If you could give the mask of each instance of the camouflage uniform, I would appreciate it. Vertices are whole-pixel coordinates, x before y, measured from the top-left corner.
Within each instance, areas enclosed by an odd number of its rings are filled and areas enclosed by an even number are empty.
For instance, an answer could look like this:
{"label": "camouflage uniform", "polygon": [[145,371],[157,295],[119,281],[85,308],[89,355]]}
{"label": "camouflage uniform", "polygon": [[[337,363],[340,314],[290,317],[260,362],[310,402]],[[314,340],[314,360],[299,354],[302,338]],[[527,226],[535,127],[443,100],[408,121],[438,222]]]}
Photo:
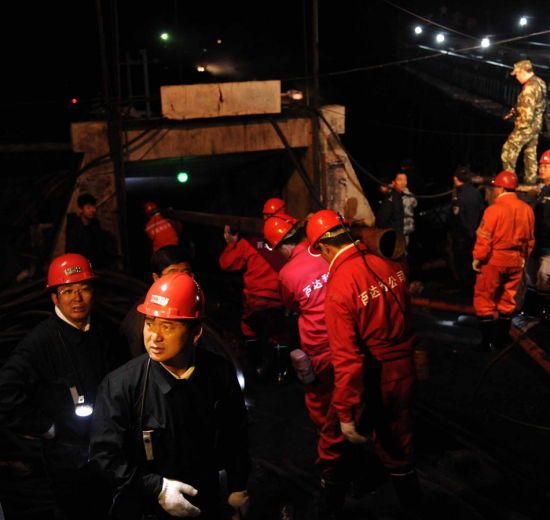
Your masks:
{"label": "camouflage uniform", "polygon": [[[524,182],[528,184],[535,184],[537,179],[537,161],[536,154],[539,134],[542,128],[543,117],[546,107],[546,97],[547,87],[545,81],[534,75],[523,84],[522,90],[517,99],[516,105],[504,118],[514,118],[514,128],[502,148],[501,157],[503,170],[515,171],[517,160],[522,148],[524,148]],[[514,67],[515,72],[517,66],[524,63],[519,61]]]}

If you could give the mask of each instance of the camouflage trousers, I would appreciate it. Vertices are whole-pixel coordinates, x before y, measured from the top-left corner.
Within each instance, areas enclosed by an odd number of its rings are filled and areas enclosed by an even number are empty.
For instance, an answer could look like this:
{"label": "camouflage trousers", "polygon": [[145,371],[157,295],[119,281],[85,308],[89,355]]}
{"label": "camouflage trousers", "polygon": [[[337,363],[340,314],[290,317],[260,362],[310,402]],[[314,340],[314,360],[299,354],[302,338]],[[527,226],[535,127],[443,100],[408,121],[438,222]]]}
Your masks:
{"label": "camouflage trousers", "polygon": [[539,132],[535,133],[529,130],[514,130],[510,134],[507,140],[502,147],[501,157],[503,170],[516,172],[516,164],[521,150],[524,149],[524,183],[529,184],[536,184],[537,180],[537,172],[538,168],[536,156]]}

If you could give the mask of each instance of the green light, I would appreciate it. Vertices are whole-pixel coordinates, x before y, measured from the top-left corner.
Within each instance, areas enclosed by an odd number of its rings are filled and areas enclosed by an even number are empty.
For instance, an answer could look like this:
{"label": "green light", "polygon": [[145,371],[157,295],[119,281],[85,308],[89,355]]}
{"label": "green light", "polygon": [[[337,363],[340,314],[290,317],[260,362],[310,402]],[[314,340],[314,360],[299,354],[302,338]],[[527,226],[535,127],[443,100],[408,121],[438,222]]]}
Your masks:
{"label": "green light", "polygon": [[169,33],[165,32],[163,33],[161,33],[160,38],[165,41],[167,41],[171,38],[170,37]]}
{"label": "green light", "polygon": [[179,172],[177,176],[177,180],[181,183],[185,183],[188,181],[189,177],[189,175],[185,172]]}

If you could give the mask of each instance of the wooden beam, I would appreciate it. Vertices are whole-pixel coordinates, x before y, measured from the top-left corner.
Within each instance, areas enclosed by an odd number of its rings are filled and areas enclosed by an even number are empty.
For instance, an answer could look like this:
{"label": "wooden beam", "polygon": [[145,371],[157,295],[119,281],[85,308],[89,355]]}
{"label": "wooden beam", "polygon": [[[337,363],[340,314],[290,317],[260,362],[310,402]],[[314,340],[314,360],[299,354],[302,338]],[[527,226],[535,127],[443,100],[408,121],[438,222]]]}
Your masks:
{"label": "wooden beam", "polygon": [[179,120],[261,114],[273,114],[281,112],[281,88],[279,79],[270,81],[258,81],[162,86],[161,91],[162,114],[165,119]]}

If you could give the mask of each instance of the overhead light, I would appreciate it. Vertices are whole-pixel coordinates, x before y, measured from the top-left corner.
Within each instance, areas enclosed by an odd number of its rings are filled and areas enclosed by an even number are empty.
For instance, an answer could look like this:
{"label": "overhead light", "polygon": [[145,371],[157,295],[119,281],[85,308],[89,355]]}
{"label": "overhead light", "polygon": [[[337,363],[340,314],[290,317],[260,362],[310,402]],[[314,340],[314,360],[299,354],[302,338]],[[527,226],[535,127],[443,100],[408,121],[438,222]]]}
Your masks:
{"label": "overhead light", "polygon": [[522,26],[526,26],[528,22],[527,18],[526,16],[522,16],[519,20],[519,25]]}
{"label": "overhead light", "polygon": [[206,71],[206,67],[201,65],[200,65],[196,67],[196,70],[199,72],[204,72]]}
{"label": "overhead light", "polygon": [[445,40],[445,35],[442,33],[438,33],[436,37],[436,42],[439,43],[443,43]]}
{"label": "overhead light", "polygon": [[481,47],[486,48],[490,46],[490,39],[488,37],[484,37],[481,41]]}
{"label": "overhead light", "polygon": [[160,38],[164,41],[168,41],[170,38],[170,34],[166,32],[164,32],[160,34]]}
{"label": "overhead light", "polygon": [[419,35],[423,33],[423,28],[420,26],[416,26],[414,29],[415,34]]}

